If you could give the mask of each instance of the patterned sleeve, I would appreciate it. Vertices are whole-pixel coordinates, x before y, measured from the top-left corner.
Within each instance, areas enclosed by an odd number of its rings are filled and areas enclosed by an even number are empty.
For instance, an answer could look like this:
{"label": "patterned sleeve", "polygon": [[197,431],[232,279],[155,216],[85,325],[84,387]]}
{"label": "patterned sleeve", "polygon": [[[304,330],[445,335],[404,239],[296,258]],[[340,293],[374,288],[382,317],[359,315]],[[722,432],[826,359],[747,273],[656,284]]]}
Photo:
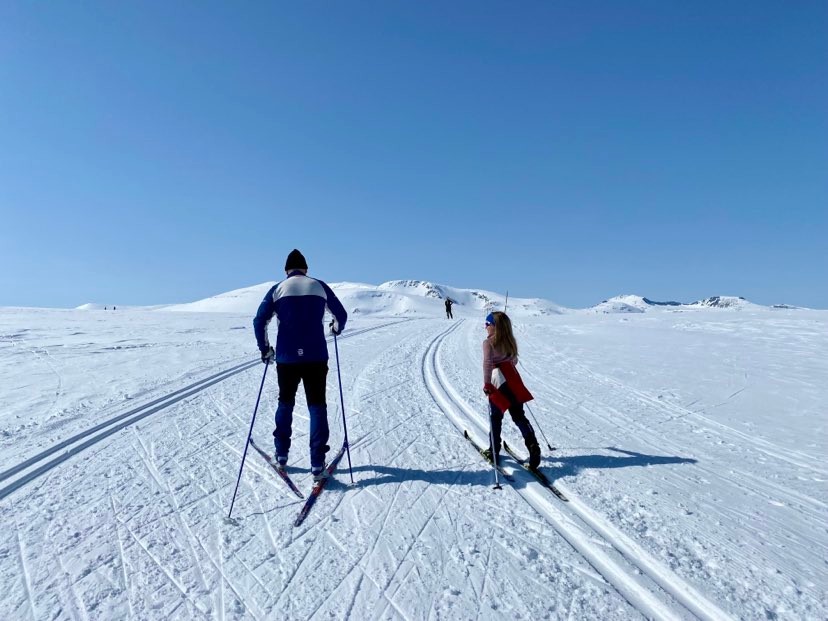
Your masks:
{"label": "patterned sleeve", "polygon": [[336,323],[336,327],[339,332],[344,330],[348,315],[347,312],[328,284],[320,281],[325,291],[326,297],[326,304],[328,309],[334,317]]}
{"label": "patterned sleeve", "polygon": [[492,373],[494,367],[493,358],[493,349],[488,339],[483,341],[483,372],[484,384],[491,383]]}
{"label": "patterned sleeve", "polygon": [[259,350],[264,352],[269,346],[269,340],[267,330],[269,324],[275,311],[275,303],[273,297],[275,286],[268,291],[260,305],[253,321],[254,332]]}

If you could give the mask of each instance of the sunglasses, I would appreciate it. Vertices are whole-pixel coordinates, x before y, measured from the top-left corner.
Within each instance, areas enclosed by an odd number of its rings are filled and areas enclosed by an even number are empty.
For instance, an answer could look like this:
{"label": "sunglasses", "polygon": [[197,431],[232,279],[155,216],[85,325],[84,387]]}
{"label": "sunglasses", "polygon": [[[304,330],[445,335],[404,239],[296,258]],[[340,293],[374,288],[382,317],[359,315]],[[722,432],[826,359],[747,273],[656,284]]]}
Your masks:
{"label": "sunglasses", "polygon": [[485,326],[487,327],[495,325],[491,322],[487,322],[489,321],[485,322]]}

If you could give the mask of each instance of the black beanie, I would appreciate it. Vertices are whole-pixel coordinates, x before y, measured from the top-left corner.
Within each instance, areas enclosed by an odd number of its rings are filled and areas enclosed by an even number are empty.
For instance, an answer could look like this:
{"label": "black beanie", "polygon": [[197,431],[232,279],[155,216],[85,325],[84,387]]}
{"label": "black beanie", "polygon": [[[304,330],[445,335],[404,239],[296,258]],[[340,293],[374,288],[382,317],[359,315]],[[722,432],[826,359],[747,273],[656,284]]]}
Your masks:
{"label": "black beanie", "polygon": [[289,254],[286,260],[285,267],[285,272],[299,269],[307,270],[308,266],[305,258],[298,249],[294,249]]}

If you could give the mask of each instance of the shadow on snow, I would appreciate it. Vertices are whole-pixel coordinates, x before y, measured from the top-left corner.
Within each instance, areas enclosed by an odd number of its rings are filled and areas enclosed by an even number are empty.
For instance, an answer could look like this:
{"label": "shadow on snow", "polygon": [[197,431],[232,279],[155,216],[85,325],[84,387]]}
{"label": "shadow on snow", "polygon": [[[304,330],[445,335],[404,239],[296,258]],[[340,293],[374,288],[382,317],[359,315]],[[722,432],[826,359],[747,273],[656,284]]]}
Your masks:
{"label": "shadow on snow", "polygon": [[[438,470],[410,469],[376,465],[358,465],[353,468],[355,482],[358,487],[416,481],[421,481],[432,484],[460,485],[473,486],[490,486],[493,482],[493,472],[491,466],[475,470],[467,469],[442,469]],[[542,471],[552,481],[577,474],[584,470],[593,470],[678,464],[695,464],[697,460],[685,457],[649,455],[608,446],[607,451],[612,451],[623,455],[603,455],[599,454],[568,456],[557,458],[553,455],[545,455],[541,467]],[[350,481],[347,466],[338,468],[337,477],[328,483],[328,489],[348,488]],[[367,478],[361,478],[358,473],[374,475]],[[521,481],[517,479],[512,485],[520,485]]]}

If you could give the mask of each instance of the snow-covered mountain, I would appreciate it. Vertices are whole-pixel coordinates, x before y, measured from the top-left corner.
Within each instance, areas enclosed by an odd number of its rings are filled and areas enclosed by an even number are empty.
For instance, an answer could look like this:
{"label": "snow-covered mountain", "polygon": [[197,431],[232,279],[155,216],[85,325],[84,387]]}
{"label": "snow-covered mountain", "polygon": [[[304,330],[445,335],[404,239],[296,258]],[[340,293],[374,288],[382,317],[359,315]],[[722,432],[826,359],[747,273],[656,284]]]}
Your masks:
{"label": "snow-covered mountain", "polygon": [[635,295],[621,295],[603,301],[587,310],[592,312],[601,313],[642,313],[646,311],[648,306],[645,298]]}
{"label": "snow-covered mountain", "polygon": [[[640,313],[663,310],[689,310],[707,308],[734,310],[754,310],[767,307],[755,304],[742,297],[732,296],[714,296],[690,303],[671,301],[657,301],[638,295],[621,295],[610,298],[594,306],[581,310],[570,309],[541,298],[515,298],[483,289],[466,289],[420,280],[393,280],[378,285],[350,282],[329,283],[350,314],[388,316],[419,315],[435,316],[444,314],[444,301],[449,298],[454,302],[453,313],[460,316],[470,316],[505,308],[512,316],[525,317],[547,316],[573,312],[585,312],[591,314],[609,314]],[[238,289],[189,303],[146,307],[120,306],[121,309],[159,310],[181,312],[204,312],[254,314],[266,293],[276,282],[272,281]],[[77,310],[104,310],[103,304],[90,303],[77,307]],[[777,305],[773,308],[785,309],[798,308],[785,305]]]}
{"label": "snow-covered mountain", "polygon": [[709,308],[746,309],[760,306],[746,300],[744,297],[728,296],[713,296],[690,304],[689,306]]}
{"label": "snow-covered mountain", "polygon": [[[619,313],[641,313],[656,310],[685,310],[707,308],[713,308],[735,310],[742,310],[766,308],[748,301],[744,297],[730,296],[714,296],[690,303],[684,303],[672,301],[659,302],[637,295],[621,295],[609,299],[585,310],[591,313],[602,313],[606,314]],[[781,308],[790,308],[782,304]]]}
{"label": "snow-covered mountain", "polygon": [[[494,309],[503,309],[506,304],[506,295],[479,289],[465,289],[418,280],[394,280],[376,286],[363,283],[342,282],[329,284],[350,314],[361,315],[386,315],[393,316],[417,314],[430,315],[440,315],[445,312],[444,301],[448,298],[454,302],[453,313],[460,316],[481,314]],[[194,302],[163,307],[167,311],[200,312],[221,312],[247,314],[254,314],[266,293],[276,283],[267,282],[257,285],[235,290]],[[568,310],[550,301],[536,298],[515,298],[509,297],[507,310],[513,315],[526,317],[559,314]]]}

